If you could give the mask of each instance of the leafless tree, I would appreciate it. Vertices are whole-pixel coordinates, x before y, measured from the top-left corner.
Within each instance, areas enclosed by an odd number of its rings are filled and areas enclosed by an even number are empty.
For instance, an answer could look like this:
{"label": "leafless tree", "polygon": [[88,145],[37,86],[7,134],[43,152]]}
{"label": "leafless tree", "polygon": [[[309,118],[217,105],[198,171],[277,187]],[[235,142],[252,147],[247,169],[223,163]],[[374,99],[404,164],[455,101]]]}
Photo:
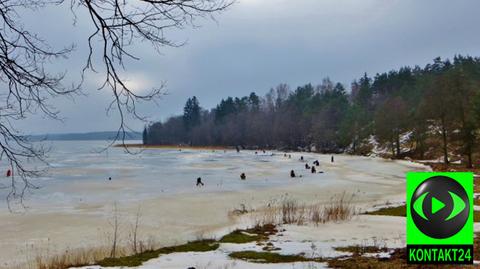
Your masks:
{"label": "leafless tree", "polygon": [[139,206],[136,213],[135,217],[135,221],[132,225],[131,230],[131,237],[132,249],[135,254],[139,253],[138,252],[139,243],[138,240],[138,230],[140,222],[141,214],[141,207]]}
{"label": "leafless tree", "polygon": [[115,258],[116,257],[117,249],[119,238],[119,233],[118,235],[119,229],[119,216],[117,203],[115,201],[114,206],[112,219],[110,223],[110,224],[113,230],[112,237],[112,244],[110,256],[111,258]]}
{"label": "leafless tree", "polygon": [[167,38],[164,33],[169,28],[182,28],[187,25],[194,25],[195,18],[210,15],[223,10],[232,4],[232,0],[137,0],[133,1],[119,0],[72,0],[72,7],[76,5],[87,9],[95,30],[88,38],[89,54],[84,70],[96,70],[92,58],[96,49],[100,51],[104,71],[104,81],[99,89],[109,88],[113,93],[113,99],[108,109],[116,108],[121,119],[116,139],[124,140],[127,127],[124,120],[125,114],[130,114],[139,119],[145,119],[135,111],[137,103],[141,101],[154,101],[162,92],[163,85],[153,89],[149,93],[141,95],[131,90],[123,81],[118,69],[124,67],[124,59],[128,58],[137,60],[138,58],[128,51],[128,47],[138,40],[150,43],[157,51],[164,46],[171,46],[175,47],[180,45]]}
{"label": "leafless tree", "polygon": [[[37,114],[53,119],[60,119],[58,111],[50,105],[50,99],[59,96],[73,96],[81,90],[82,83],[75,86],[65,87],[64,73],[56,74],[49,73],[45,65],[61,57],[68,57],[74,46],[58,50],[53,49],[46,40],[41,39],[37,34],[25,28],[20,14],[23,9],[37,9],[64,4],[65,0],[1,0],[0,5],[0,80],[4,90],[0,93],[0,157],[3,162],[7,163],[13,173],[10,183],[0,186],[11,190],[7,200],[18,198],[22,199],[26,190],[36,188],[29,179],[38,175],[39,171],[24,164],[28,159],[44,160],[44,149],[33,146],[16,128],[16,122]],[[212,16],[230,6],[234,0],[73,0],[69,3],[75,17],[81,11],[86,11],[94,30],[87,39],[89,51],[81,78],[82,82],[88,71],[99,72],[104,78],[99,90],[111,90],[112,99],[107,111],[114,110],[120,117],[117,135],[114,142],[120,140],[123,144],[128,127],[124,118],[131,114],[135,119],[146,120],[136,109],[138,103],[144,101],[156,101],[163,93],[163,84],[146,94],[138,94],[127,85],[121,71],[125,69],[125,59],[139,60],[131,50],[135,43],[141,42],[150,43],[157,52],[164,46],[181,46],[165,36],[165,30],[183,28],[187,26],[195,26],[195,19],[199,17]]]}

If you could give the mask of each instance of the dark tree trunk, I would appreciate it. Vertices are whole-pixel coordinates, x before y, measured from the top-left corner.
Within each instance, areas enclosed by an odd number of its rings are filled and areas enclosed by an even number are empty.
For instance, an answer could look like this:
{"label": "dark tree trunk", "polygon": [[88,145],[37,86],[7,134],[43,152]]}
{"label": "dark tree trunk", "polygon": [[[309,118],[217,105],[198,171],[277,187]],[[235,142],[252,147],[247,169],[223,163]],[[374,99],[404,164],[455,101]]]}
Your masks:
{"label": "dark tree trunk", "polygon": [[395,158],[396,157],[395,148],[395,140],[393,136],[391,139],[391,146],[392,154],[392,158]]}
{"label": "dark tree trunk", "polygon": [[396,150],[397,150],[396,154],[397,158],[399,158],[401,153],[400,144],[400,135],[398,131],[396,134]]}
{"label": "dark tree trunk", "polygon": [[445,164],[449,164],[448,155],[448,145],[447,136],[447,132],[445,124],[445,117],[442,117],[441,120],[442,136],[443,144],[443,148],[444,162]]}
{"label": "dark tree trunk", "polygon": [[[472,156],[472,150],[474,141],[474,137],[472,134],[470,126],[466,121],[465,118],[465,113],[462,113],[461,116],[462,125],[463,141],[465,145],[464,150],[464,154],[467,155],[467,168],[471,168],[473,167]],[[464,111],[462,105],[462,111]]]}
{"label": "dark tree trunk", "polygon": [[467,155],[468,158],[466,159],[468,159],[467,168],[473,168],[472,153],[471,149],[469,147]]}
{"label": "dark tree trunk", "polygon": [[353,142],[352,148],[353,150],[354,155],[356,152],[356,147],[357,141],[356,137],[354,137]]}
{"label": "dark tree trunk", "polygon": [[425,158],[425,151],[424,142],[422,138],[421,138],[417,140],[417,142],[419,146],[418,146],[419,148],[420,158],[423,159]]}
{"label": "dark tree trunk", "polygon": [[467,168],[472,168],[473,166],[473,156],[472,158],[473,153],[473,149],[474,139],[475,139],[468,127],[465,127],[464,130],[464,136],[465,150],[465,154],[467,157]]}

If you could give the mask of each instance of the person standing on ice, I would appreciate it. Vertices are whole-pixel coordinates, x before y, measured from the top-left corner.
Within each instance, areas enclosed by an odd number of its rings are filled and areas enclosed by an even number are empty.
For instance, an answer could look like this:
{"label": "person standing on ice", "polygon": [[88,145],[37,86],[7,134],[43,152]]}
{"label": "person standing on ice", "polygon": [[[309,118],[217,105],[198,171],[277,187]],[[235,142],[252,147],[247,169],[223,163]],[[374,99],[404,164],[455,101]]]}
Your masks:
{"label": "person standing on ice", "polygon": [[204,182],[203,184],[201,177],[199,177],[198,176],[196,185],[197,187],[201,185],[202,186],[204,186]]}
{"label": "person standing on ice", "polygon": [[331,163],[334,163],[334,156],[332,154],[331,159]]}
{"label": "person standing on ice", "polygon": [[6,177],[10,177],[12,174],[11,170],[9,169],[8,168],[6,175]]}

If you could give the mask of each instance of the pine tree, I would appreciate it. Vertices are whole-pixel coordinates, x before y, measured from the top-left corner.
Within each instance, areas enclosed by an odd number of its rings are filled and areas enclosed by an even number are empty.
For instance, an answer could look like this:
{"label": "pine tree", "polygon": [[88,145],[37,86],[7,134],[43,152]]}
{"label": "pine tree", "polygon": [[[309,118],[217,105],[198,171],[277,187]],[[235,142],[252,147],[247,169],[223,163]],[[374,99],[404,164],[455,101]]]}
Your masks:
{"label": "pine tree", "polygon": [[147,127],[144,127],[144,129],[142,135],[142,140],[144,145],[147,145],[148,143],[148,138]]}
{"label": "pine tree", "polygon": [[255,94],[257,93],[253,92],[249,94],[248,101],[251,111],[256,112],[259,110],[260,106],[260,98]]}
{"label": "pine tree", "polygon": [[184,107],[184,111],[183,118],[185,128],[189,131],[190,130],[194,127],[199,125],[200,124],[201,110],[198,100],[195,95],[193,97],[188,99]]}

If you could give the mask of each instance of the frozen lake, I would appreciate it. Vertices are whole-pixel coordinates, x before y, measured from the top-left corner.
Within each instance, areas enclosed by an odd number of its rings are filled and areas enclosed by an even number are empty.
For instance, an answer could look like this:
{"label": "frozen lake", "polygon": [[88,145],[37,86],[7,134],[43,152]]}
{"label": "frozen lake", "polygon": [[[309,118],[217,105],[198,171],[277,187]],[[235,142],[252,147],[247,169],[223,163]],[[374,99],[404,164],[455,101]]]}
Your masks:
{"label": "frozen lake", "polygon": [[[57,141],[53,142],[44,142],[50,149],[47,160],[51,166],[41,178],[31,180],[39,189],[28,193],[25,201],[30,210],[47,210],[52,211],[75,208],[78,204],[91,203],[105,203],[116,202],[123,203],[176,194],[225,192],[288,186],[302,184],[321,186],[334,183],[338,178],[337,172],[331,170],[329,174],[311,174],[304,166],[306,162],[311,166],[313,161],[318,159],[322,165],[317,169],[320,171],[330,165],[330,155],[292,154],[292,158],[287,158],[280,152],[244,151],[238,153],[234,150],[221,150],[159,149],[133,150],[133,154],[128,153],[122,148],[105,148],[108,144],[104,141]],[[369,159],[362,161],[357,160],[351,163],[352,170],[368,165]],[[372,167],[372,171],[392,176],[386,164],[385,167],[378,168]],[[194,186],[199,176],[206,185],[201,188]],[[337,163],[349,162],[343,156],[336,156]],[[290,178],[290,170],[294,170],[300,178],[294,179]],[[247,181],[240,180],[240,173],[246,173]],[[305,157],[305,162],[299,161],[301,155]],[[6,195],[5,190],[1,195]],[[112,181],[107,180],[111,177]]]}
{"label": "frozen lake", "polygon": [[[354,203],[360,208],[388,202],[405,200],[405,172],[415,170],[427,170],[424,166],[404,161],[393,161],[377,158],[342,155],[335,155],[335,163],[330,162],[331,155],[308,153],[291,153],[291,158],[285,157],[283,152],[264,152],[226,150],[149,149],[133,154],[128,154],[121,148],[113,148],[100,152],[108,143],[100,141],[76,141],[72,142],[49,142],[51,149],[48,160],[51,166],[44,176],[33,181],[42,188],[28,193],[25,204],[29,207],[22,212],[13,214],[7,210],[5,200],[1,203],[0,218],[0,260],[6,264],[14,264],[34,259],[38,253],[57,253],[69,248],[100,246],[107,244],[114,204],[118,205],[122,229],[127,230],[137,212],[141,209],[141,233],[143,239],[153,238],[161,245],[177,244],[203,236],[216,236],[239,224],[229,213],[243,204],[250,208],[259,209],[288,195],[303,203],[321,203],[330,201],[332,196],[344,193],[355,195]],[[304,168],[307,161],[310,166],[315,159],[321,163],[317,170],[325,173],[313,174]],[[201,177],[206,186],[195,187],[196,177]],[[292,168],[300,178],[289,178]],[[240,178],[240,173],[246,173],[247,178],[244,182]],[[299,160],[304,155],[305,163]],[[0,195],[6,196],[6,189]]]}

